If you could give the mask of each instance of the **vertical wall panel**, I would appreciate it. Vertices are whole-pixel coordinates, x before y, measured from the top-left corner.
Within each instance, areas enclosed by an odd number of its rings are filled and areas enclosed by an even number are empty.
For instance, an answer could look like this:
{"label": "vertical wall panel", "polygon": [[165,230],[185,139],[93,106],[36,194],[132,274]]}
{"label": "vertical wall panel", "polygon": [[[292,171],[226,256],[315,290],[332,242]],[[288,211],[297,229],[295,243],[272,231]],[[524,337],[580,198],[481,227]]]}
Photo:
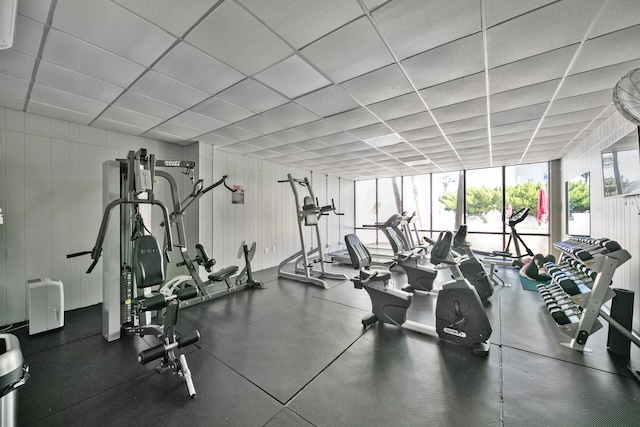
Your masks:
{"label": "vertical wall panel", "polygon": [[7,168],[5,174],[7,191],[6,196],[5,219],[4,224],[6,240],[6,262],[7,270],[6,274],[7,288],[7,321],[9,323],[25,320],[25,308],[26,303],[25,294],[26,280],[25,269],[26,265],[25,248],[25,161],[25,133],[6,131],[6,144]]}
{"label": "vertical wall panel", "polygon": [[[0,207],[3,218],[6,213],[6,135],[4,130],[0,130]],[[8,323],[7,316],[8,301],[7,292],[8,294],[6,275],[6,260],[5,256],[0,256],[0,324],[4,325]],[[0,254],[6,254],[6,240],[5,225],[0,223]],[[4,124],[5,120],[5,108],[0,107],[0,125]]]}
{"label": "vertical wall panel", "polygon": [[[640,244],[639,233],[640,209],[638,205],[640,197],[636,196],[628,197],[604,197],[601,158],[601,151],[612,144],[620,138],[635,129],[633,125],[616,112],[608,118],[575,148],[562,158],[562,203],[566,205],[565,182],[585,172],[590,172],[590,180],[591,236],[596,238],[605,237],[618,241],[624,248],[630,252],[632,259],[617,269],[614,275],[614,287],[632,290],[637,294],[635,300],[633,328],[640,331]],[[562,208],[562,221],[563,239],[566,238],[566,206]]]}

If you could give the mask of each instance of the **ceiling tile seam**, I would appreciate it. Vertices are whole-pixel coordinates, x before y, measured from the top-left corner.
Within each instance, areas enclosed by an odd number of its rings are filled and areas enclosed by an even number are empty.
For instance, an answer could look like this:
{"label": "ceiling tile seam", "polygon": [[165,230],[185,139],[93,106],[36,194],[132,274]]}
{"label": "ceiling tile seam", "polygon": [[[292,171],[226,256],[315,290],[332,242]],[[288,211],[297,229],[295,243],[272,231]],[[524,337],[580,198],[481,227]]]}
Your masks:
{"label": "ceiling tile seam", "polygon": [[51,0],[51,1],[47,15],[46,22],[44,23],[43,30],[35,59],[27,92],[25,96],[25,102],[22,111],[27,112],[28,107],[40,64],[46,43],[53,19],[58,0]]}
{"label": "ceiling tile seam", "polygon": [[[611,108],[611,104],[602,108],[601,112],[595,117],[586,125],[578,132],[577,132],[575,136],[557,152],[556,156],[558,156],[566,150],[570,148],[571,144],[575,141],[577,137],[587,130],[590,126],[606,113]],[[581,157],[585,155],[597,146],[596,145],[581,153],[578,157]],[[626,125],[625,123],[621,127],[613,131],[612,134],[613,134]]]}
{"label": "ceiling tile seam", "polygon": [[[362,0],[357,0],[374,29],[400,69],[412,88],[414,92],[418,97],[428,113],[440,131],[447,143],[463,165],[464,163],[453,145],[450,141],[421,94],[412,80],[400,62],[397,56],[390,46],[386,39],[382,35],[375,21],[367,9]],[[401,137],[406,143],[423,156],[439,169],[443,169],[434,162],[425,154],[407,141]],[[389,129],[394,130],[384,120],[383,122]],[[380,119],[374,114],[376,118]]]}
{"label": "ceiling tile seam", "polygon": [[[176,36],[172,34],[143,17],[116,3],[115,4],[128,12],[133,14],[146,21],[175,38],[177,39],[148,66],[115,98],[88,124],[91,126],[119,99],[136,83],[145,75],[177,46],[182,42],[184,42],[184,38],[186,37],[204,20],[216,9],[224,2],[224,0],[220,0],[215,4],[204,14],[181,36]],[[181,112],[138,135],[139,136],[147,132],[152,130],[158,126],[165,123],[178,115],[183,113],[189,109],[186,109]],[[173,78],[155,70],[153,70],[159,73],[173,79]],[[192,86],[182,82],[180,82],[186,85],[192,87]],[[54,1],[57,3],[57,0],[51,0]]]}
{"label": "ceiling tile seam", "polygon": [[[347,91],[329,76],[324,73],[324,71],[317,67],[316,64],[311,61],[299,51],[302,49],[297,49],[275,31],[238,0],[232,0],[253,17],[255,19],[263,25],[284,43],[294,51],[293,55],[297,55],[316,71],[330,82],[341,90],[359,105],[364,108],[369,112],[392,132],[397,135],[398,133],[379,117],[363,104],[356,99]],[[359,16],[317,39],[319,40],[350,24],[355,21],[362,18],[362,16]],[[342,130],[357,139],[367,144],[381,152],[398,161],[398,159],[379,149],[379,148],[367,143],[366,141],[352,134],[348,131]],[[314,113],[278,91],[271,89],[293,102],[300,107],[312,113]],[[358,0],[364,13],[364,16],[368,16],[368,18],[371,22],[371,18],[369,12],[363,4]],[[422,153],[410,144],[408,144],[418,152],[424,156],[424,154]],[[265,70],[261,70],[251,76],[261,72]],[[325,88],[331,85],[329,85],[322,87]],[[307,46],[314,42],[310,42]],[[325,118],[321,118],[318,120],[322,120]],[[264,69],[267,69],[274,64],[272,65]],[[300,95],[298,98],[305,95]],[[394,59],[398,60],[394,56]],[[412,168],[410,165],[406,165]],[[425,156],[429,161],[428,157]],[[308,93],[313,93],[313,91]],[[259,82],[260,84],[264,83]]]}
{"label": "ceiling tile seam", "polygon": [[[360,15],[339,26],[317,38],[304,45],[299,48],[296,48],[292,45],[277,32],[255,14],[246,6],[242,4],[242,0],[232,0],[240,7],[244,10],[260,23],[272,33],[277,36],[280,40],[292,49],[293,51],[298,52],[306,48],[312,44],[330,35],[351,24],[359,19],[360,19],[365,15]],[[265,70],[259,70],[256,74],[260,72]]]}
{"label": "ceiling tile seam", "polygon": [[225,0],[219,0],[197,19],[181,36],[173,34],[161,27],[155,22],[152,21],[130,9],[112,0],[115,5],[138,17],[139,18],[175,38],[182,41],[199,25],[211,15]]}
{"label": "ceiling tile seam", "polygon": [[569,63],[548,104],[537,125],[527,145],[518,164],[522,164],[527,153],[540,128],[559,92],[570,71],[577,59],[588,38],[589,33],[591,32],[602,14],[606,5],[609,0],[603,0],[600,5],[584,35]]}
{"label": "ceiling tile seam", "polygon": [[548,3],[527,11],[518,15],[512,16],[489,27],[488,28],[490,29],[495,27],[506,23],[522,17],[532,13],[534,13],[540,10],[553,5],[557,3],[559,3],[564,0],[558,0]]}
{"label": "ceiling tile seam", "polygon": [[481,0],[481,23],[482,33],[483,53],[483,57],[485,77],[486,105],[487,131],[489,150],[489,161],[490,167],[493,167],[492,137],[491,124],[490,90],[489,71],[488,46],[486,9],[486,0]]}

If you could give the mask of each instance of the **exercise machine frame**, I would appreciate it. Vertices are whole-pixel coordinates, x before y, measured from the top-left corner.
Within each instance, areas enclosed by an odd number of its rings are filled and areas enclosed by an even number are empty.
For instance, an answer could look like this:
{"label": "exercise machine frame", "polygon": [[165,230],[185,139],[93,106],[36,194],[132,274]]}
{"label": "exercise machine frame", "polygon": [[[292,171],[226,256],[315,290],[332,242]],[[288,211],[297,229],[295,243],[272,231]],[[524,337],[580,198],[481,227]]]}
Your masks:
{"label": "exercise machine frame", "polygon": [[[344,280],[349,279],[345,274],[330,272],[326,269],[320,230],[318,224],[320,217],[331,212],[340,215],[336,211],[335,204],[320,207],[312,189],[311,183],[306,176],[301,179],[295,178],[289,173],[286,180],[279,180],[278,183],[289,183],[295,199],[296,211],[301,250],[283,260],[278,266],[278,276],[319,286],[325,289],[330,289],[323,279]],[[312,227],[315,231],[317,246],[308,251],[305,239],[304,227]],[[308,194],[301,203],[297,185],[306,188]],[[293,271],[284,270],[291,262],[293,266]],[[319,266],[319,271],[314,267]],[[313,254],[319,254],[313,258]]]}

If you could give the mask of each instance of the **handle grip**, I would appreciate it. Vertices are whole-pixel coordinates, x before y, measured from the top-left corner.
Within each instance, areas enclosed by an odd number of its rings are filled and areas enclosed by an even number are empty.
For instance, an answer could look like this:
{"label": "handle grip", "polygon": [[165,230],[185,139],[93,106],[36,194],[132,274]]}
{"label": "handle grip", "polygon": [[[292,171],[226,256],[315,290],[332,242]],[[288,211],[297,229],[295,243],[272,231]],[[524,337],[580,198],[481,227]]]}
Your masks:
{"label": "handle grip", "polygon": [[90,254],[94,251],[90,250],[87,250],[89,251],[84,251],[68,254],[66,256],[68,259],[85,255]]}

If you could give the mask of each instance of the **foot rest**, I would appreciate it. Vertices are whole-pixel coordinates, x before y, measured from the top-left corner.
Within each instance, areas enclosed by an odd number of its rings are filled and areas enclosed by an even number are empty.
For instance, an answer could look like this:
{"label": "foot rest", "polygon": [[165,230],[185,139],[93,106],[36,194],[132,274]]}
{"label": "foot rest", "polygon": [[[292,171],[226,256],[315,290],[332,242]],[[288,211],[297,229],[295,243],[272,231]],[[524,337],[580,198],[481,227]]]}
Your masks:
{"label": "foot rest", "polygon": [[216,282],[217,281],[221,281],[225,280],[233,275],[238,271],[238,267],[236,266],[230,266],[209,275],[208,278],[212,281]]}

